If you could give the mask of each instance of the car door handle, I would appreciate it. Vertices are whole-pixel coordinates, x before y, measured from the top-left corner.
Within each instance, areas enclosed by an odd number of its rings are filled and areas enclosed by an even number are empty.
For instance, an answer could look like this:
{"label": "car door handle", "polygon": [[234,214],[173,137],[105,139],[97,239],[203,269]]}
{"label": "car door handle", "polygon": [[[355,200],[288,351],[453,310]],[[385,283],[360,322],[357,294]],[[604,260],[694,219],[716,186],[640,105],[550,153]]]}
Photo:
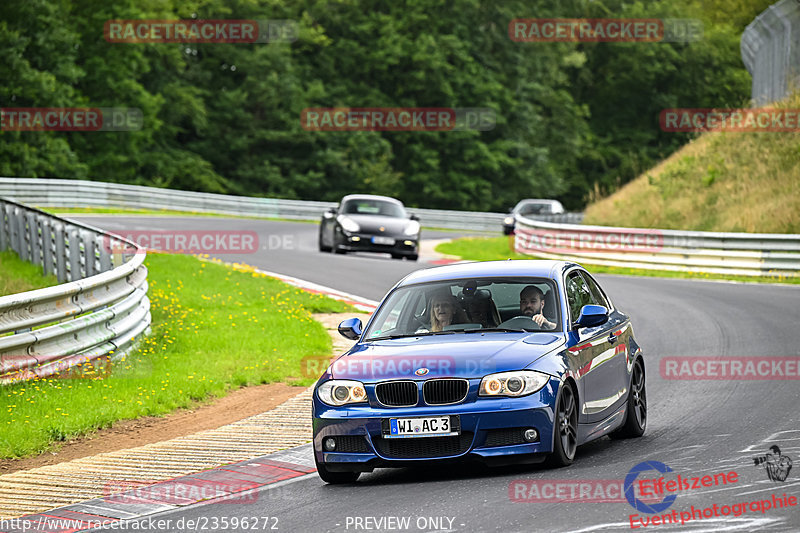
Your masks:
{"label": "car door handle", "polygon": [[614,333],[611,333],[607,339],[610,344],[615,344],[618,339],[618,335],[617,337]]}

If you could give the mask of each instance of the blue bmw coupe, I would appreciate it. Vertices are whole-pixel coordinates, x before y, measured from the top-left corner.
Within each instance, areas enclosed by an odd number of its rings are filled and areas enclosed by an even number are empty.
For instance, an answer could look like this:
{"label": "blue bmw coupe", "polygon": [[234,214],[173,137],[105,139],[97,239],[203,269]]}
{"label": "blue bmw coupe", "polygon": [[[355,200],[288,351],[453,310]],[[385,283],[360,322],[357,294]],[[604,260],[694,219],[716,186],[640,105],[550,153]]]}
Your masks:
{"label": "blue bmw coupe", "polygon": [[418,271],[405,277],[390,291],[364,327],[358,318],[343,321],[338,332],[358,343],[332,363],[316,384],[313,399],[313,445],[318,474],[327,483],[349,483],[375,468],[417,465],[432,461],[478,460],[491,464],[550,462],[554,467],[572,464],[578,446],[603,436],[640,437],[645,431],[647,416],[644,355],[634,336],[630,318],[617,308],[595,280],[583,267],[570,262],[521,260],[455,264]]}

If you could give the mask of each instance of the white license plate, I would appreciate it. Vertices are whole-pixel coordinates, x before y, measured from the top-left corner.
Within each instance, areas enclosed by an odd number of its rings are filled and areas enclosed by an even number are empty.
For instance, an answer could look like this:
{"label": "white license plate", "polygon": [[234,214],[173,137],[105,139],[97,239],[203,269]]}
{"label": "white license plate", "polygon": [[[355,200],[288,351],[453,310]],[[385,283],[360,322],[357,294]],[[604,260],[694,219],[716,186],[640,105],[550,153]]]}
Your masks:
{"label": "white license plate", "polygon": [[439,416],[437,417],[411,418],[393,418],[389,420],[389,434],[384,436],[384,438],[432,437],[435,436],[450,436],[459,435],[459,431],[454,431],[451,425],[451,416]]}
{"label": "white license plate", "polygon": [[386,245],[394,245],[395,243],[395,239],[391,237],[380,236],[376,236],[372,237],[372,239],[373,244]]}

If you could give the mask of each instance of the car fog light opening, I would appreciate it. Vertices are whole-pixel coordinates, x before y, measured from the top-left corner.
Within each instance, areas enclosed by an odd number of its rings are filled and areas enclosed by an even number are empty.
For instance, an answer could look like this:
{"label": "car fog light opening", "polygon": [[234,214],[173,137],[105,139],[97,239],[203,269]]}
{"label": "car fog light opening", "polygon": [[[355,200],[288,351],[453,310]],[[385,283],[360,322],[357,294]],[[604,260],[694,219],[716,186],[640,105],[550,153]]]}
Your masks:
{"label": "car fog light opening", "polygon": [[523,431],[523,437],[526,442],[534,442],[538,441],[539,435],[537,430],[533,428],[529,428]]}
{"label": "car fog light opening", "polygon": [[358,242],[362,239],[358,236],[353,236],[349,239],[353,242]]}
{"label": "car fog light opening", "polygon": [[336,448],[336,443],[335,439],[331,437],[326,437],[323,442],[323,446],[325,450],[331,452],[335,450]]}

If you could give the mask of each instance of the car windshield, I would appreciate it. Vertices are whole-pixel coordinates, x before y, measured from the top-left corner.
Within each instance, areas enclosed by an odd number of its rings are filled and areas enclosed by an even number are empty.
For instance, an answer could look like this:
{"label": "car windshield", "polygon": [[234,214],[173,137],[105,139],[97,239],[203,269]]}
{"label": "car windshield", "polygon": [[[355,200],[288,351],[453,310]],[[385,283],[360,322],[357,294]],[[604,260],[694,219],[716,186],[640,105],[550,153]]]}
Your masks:
{"label": "car windshield", "polygon": [[521,277],[505,278],[481,278],[461,279],[405,286],[394,290],[379,308],[365,335],[367,340],[424,335],[469,334],[488,331],[527,332],[550,331],[561,331],[560,308],[558,293],[553,282],[546,278]]}
{"label": "car windshield", "polygon": [[534,202],[530,202],[522,205],[517,208],[516,212],[521,215],[531,215],[551,213],[550,205],[546,203]]}
{"label": "car windshield", "polygon": [[401,205],[394,203],[380,200],[366,199],[356,199],[345,202],[340,213],[347,214],[359,214],[385,216],[399,218],[406,218],[406,214],[404,209]]}

